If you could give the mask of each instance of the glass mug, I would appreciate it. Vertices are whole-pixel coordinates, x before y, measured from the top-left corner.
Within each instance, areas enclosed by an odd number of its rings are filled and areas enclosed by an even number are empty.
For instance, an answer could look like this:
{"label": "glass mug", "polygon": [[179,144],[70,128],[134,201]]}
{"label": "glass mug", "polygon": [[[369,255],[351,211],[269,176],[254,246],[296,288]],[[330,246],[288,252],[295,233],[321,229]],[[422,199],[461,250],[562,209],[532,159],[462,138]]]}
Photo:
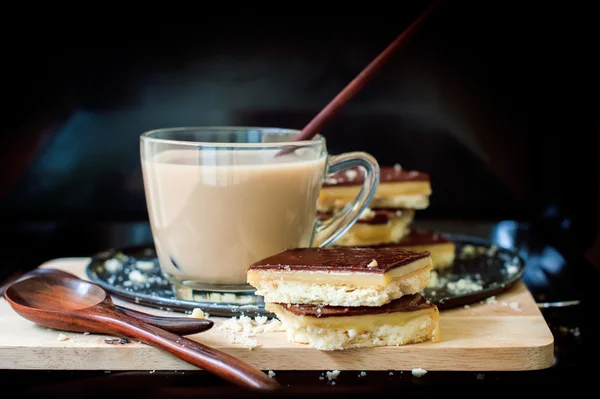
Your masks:
{"label": "glass mug", "polygon": [[[354,152],[333,156],[328,155],[324,138],[319,135],[308,141],[292,141],[299,131],[290,129],[242,127],[183,127],[148,131],[141,135],[141,158],[144,186],[152,234],[161,270],[171,283],[178,299],[227,303],[251,303],[254,289],[246,283],[246,269],[253,263],[289,248],[330,245],[353,225],[372,199],[379,182],[379,165],[373,157],[363,152]],[[317,200],[325,176],[352,167],[362,167],[366,170],[363,185],[356,198],[325,223],[316,219]]]}

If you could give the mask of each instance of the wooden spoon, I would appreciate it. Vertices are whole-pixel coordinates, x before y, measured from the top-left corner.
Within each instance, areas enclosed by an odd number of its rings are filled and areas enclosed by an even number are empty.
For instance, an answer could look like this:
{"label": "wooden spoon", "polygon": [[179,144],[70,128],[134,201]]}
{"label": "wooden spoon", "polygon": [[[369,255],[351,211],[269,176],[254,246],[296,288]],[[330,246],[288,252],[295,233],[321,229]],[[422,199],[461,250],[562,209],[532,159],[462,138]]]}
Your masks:
{"label": "wooden spoon", "polygon": [[10,285],[4,295],[11,306],[19,315],[35,323],[46,327],[60,330],[114,335],[131,338],[162,349],[187,362],[240,386],[257,389],[275,389],[280,385],[258,369],[228,354],[146,323],[116,309],[111,299],[103,289],[96,285],[83,280],[48,274],[35,276],[20,280]]}
{"label": "wooden spoon", "polygon": [[[304,141],[313,139],[330,120],[352,99],[364,88],[402,46],[406,43],[429,16],[440,4],[442,0],[435,0],[431,6],[429,7],[398,36],[374,59],[340,92],[302,129],[294,139],[294,141]],[[293,152],[299,147],[292,145],[279,151],[275,156],[282,156]]]}
{"label": "wooden spoon", "polygon": [[310,121],[296,137],[294,141],[310,140],[337,114],[339,110],[349,102],[379,71],[392,57],[393,54],[399,50],[423,23],[426,19],[440,4],[442,0],[435,0],[431,6],[426,9],[423,13],[374,59],[326,106]]}
{"label": "wooden spoon", "polygon": [[[119,305],[114,305],[116,309],[129,315],[137,318],[147,323],[166,330],[175,334],[182,335],[191,335],[206,331],[212,328],[214,324],[212,320],[185,317],[157,316],[127,308]],[[19,281],[33,276],[46,275],[51,275],[61,277],[65,279],[75,279],[81,281],[85,281],[72,274],[58,269],[50,268],[37,268],[18,278],[17,281]],[[106,297],[110,294],[105,293]],[[90,284],[96,284],[88,282]],[[0,295],[4,293],[0,292]]]}

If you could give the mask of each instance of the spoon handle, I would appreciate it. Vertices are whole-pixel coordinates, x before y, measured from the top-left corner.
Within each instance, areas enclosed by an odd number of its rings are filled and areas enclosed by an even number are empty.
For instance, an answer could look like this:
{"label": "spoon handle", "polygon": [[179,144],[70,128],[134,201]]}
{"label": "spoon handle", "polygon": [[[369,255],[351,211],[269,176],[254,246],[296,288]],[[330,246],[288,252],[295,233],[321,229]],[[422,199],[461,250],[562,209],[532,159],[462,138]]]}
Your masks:
{"label": "spoon handle", "polygon": [[157,316],[116,305],[115,306],[118,310],[129,315],[140,319],[147,323],[166,330],[178,335],[189,335],[198,333],[211,329],[214,323],[210,320],[185,317],[171,317]]}
{"label": "spoon handle", "polygon": [[181,336],[172,333],[115,310],[103,309],[103,319],[105,323],[110,325],[117,335],[123,335],[156,347],[162,349],[187,362],[237,385],[250,388],[271,390],[280,386],[277,382],[255,367],[226,353]]}

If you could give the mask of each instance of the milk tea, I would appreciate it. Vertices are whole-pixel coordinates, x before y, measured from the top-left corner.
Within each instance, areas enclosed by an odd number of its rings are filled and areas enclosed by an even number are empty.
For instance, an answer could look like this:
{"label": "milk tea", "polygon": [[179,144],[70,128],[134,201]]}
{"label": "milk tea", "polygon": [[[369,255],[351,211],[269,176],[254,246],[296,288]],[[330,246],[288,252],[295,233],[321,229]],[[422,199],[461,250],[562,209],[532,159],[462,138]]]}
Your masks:
{"label": "milk tea", "polygon": [[299,155],[275,156],[280,149],[266,150],[205,150],[185,149],[165,151],[142,160],[142,168],[151,228],[161,268],[170,276],[191,286],[205,285],[246,285],[246,269],[252,263],[288,248],[310,246],[315,225],[316,204],[326,166],[326,156],[309,151]]}

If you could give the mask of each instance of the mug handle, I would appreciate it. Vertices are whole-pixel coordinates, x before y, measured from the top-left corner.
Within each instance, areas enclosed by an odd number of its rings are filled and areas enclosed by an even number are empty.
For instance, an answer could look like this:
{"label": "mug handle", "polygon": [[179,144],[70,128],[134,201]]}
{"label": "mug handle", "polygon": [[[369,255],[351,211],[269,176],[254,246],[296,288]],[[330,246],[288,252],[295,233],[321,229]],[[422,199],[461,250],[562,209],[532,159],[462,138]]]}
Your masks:
{"label": "mug handle", "polygon": [[327,220],[323,222],[317,221],[314,241],[312,246],[324,247],[329,246],[351,228],[359,218],[362,212],[366,209],[373,197],[379,184],[380,174],[380,170],[379,165],[375,158],[369,154],[364,152],[351,152],[333,156],[329,156],[327,175],[334,174],[346,169],[357,167],[361,167],[365,169],[363,183],[358,195],[343,208]]}

